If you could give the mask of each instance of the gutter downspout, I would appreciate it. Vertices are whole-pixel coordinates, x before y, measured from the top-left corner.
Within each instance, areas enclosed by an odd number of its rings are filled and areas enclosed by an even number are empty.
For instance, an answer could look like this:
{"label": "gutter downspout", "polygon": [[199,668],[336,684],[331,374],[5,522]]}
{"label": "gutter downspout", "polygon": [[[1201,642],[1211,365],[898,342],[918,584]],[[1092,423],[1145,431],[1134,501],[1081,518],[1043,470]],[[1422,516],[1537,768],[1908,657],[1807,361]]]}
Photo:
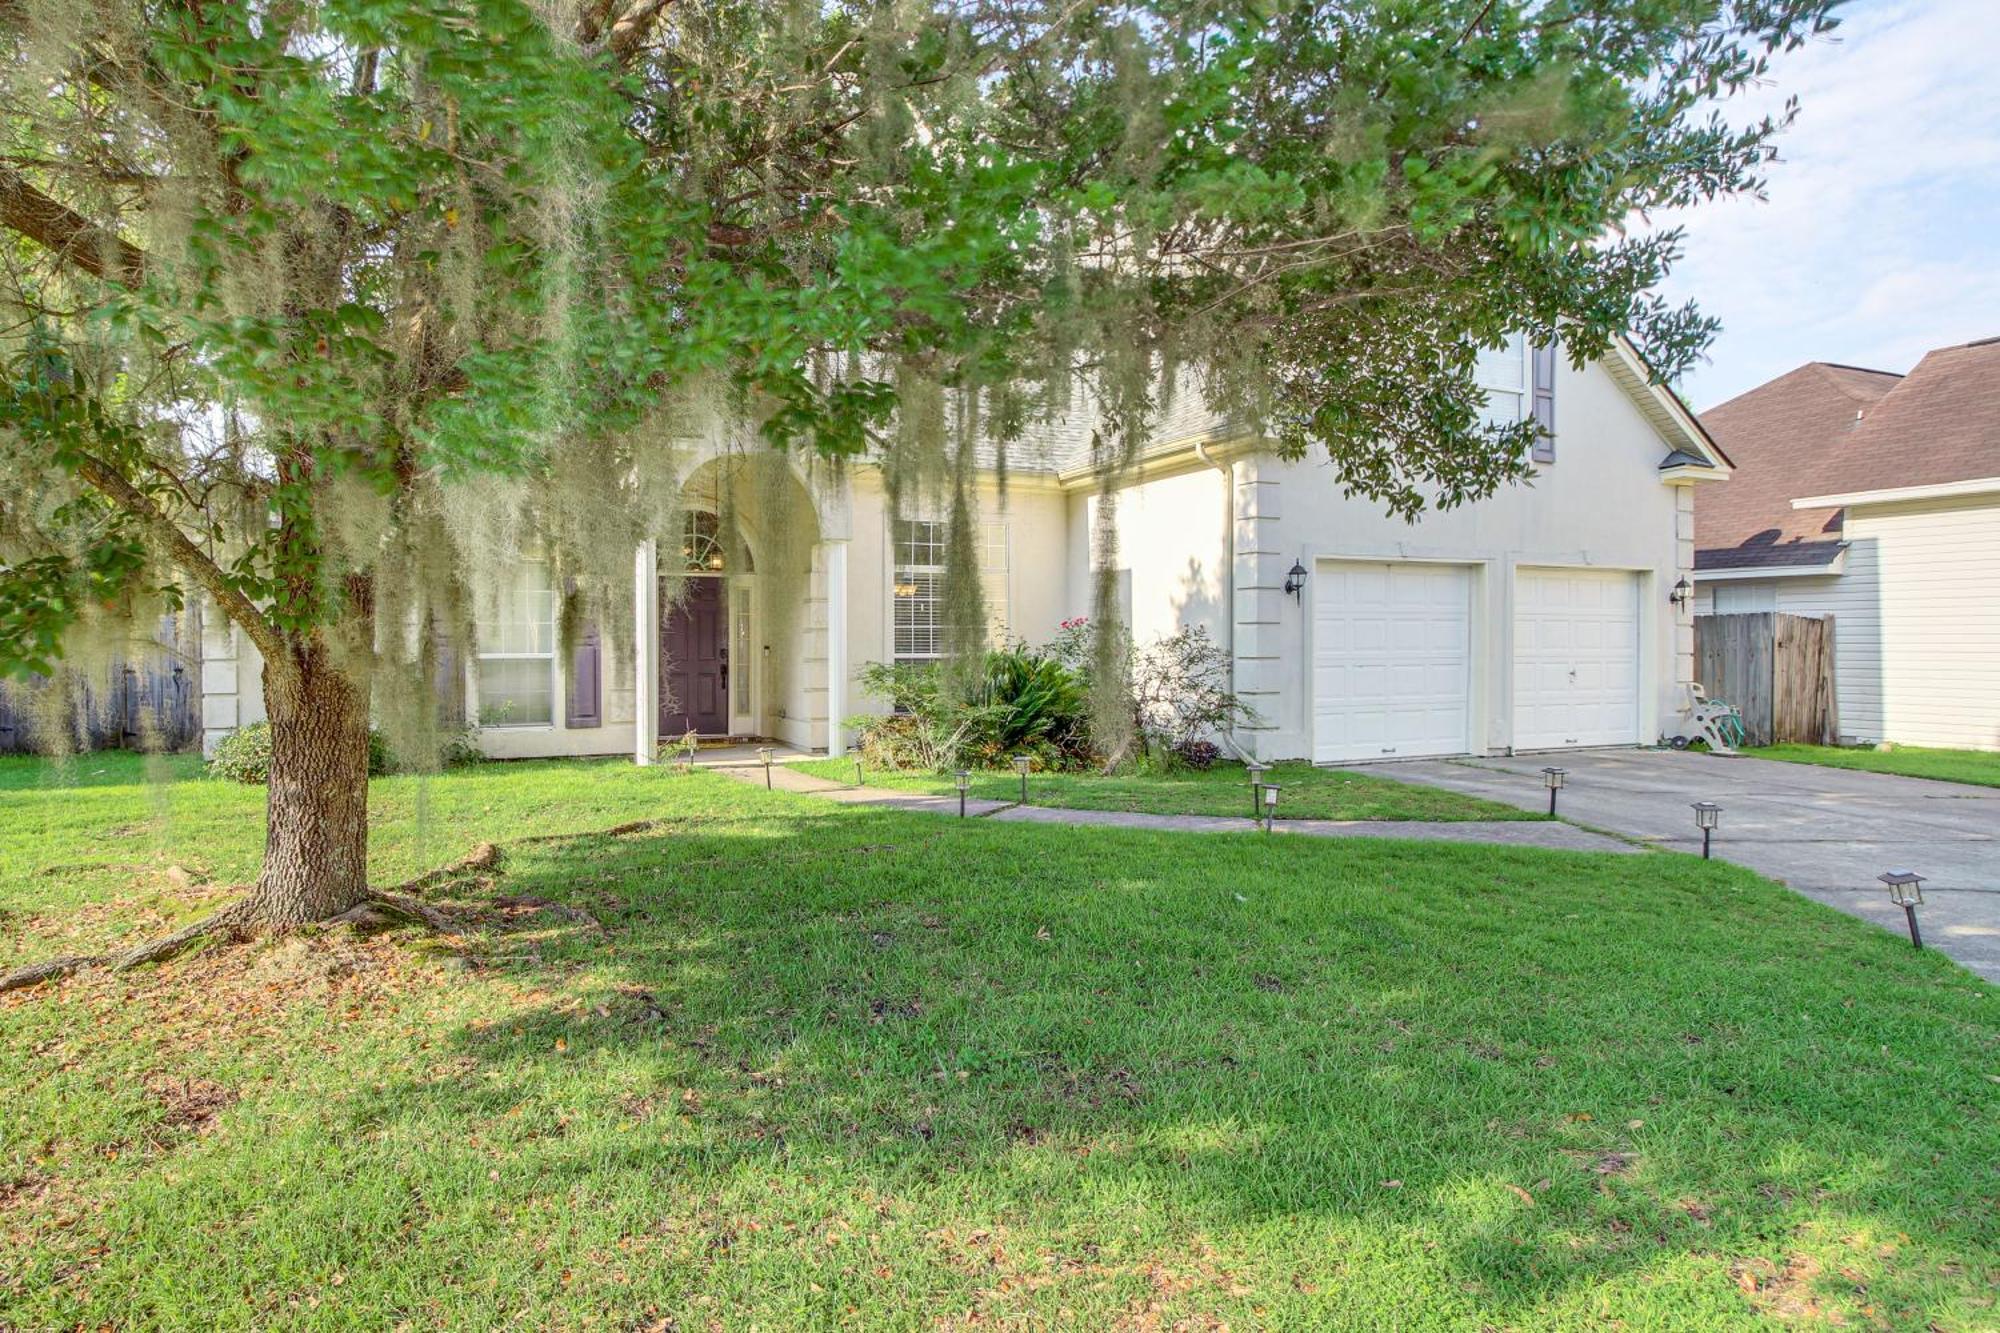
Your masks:
{"label": "gutter downspout", "polygon": [[[1236,694],[1235,614],[1235,483],[1233,463],[1220,462],[1213,457],[1205,441],[1196,441],[1192,447],[1194,454],[1205,464],[1217,470],[1224,479],[1224,514],[1225,524],[1224,637],[1229,666],[1229,690],[1232,695]],[[1223,737],[1240,762],[1249,758],[1237,743],[1232,729]]]}

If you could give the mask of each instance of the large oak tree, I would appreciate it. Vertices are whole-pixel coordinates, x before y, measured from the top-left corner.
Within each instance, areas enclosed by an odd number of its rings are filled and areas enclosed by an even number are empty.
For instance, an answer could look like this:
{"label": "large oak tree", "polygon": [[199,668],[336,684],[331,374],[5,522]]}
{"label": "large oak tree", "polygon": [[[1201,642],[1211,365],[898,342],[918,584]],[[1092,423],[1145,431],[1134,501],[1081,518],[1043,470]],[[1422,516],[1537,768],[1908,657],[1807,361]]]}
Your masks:
{"label": "large oak tree", "polygon": [[762,4],[750,0],[0,0],[0,668],[43,672],[84,653],[97,630],[201,594],[260,648],[273,745],[268,849],[258,883],[209,928],[284,928],[341,915],[366,900],[366,729],[371,709],[427,679],[435,641],[467,636],[465,530],[451,497],[488,479],[593,478],[604,503],[586,523],[544,513],[581,596],[615,597],[618,552],[648,529],[649,424],[698,399],[726,404],[779,449],[883,457],[892,473],[966,482],[953,418],[1007,439],[1033,414],[1074,410],[1084,388],[1114,472],[1169,385],[1189,378],[1294,454],[1324,450],[1352,488],[1407,514],[1518,480],[1524,429],[1482,425],[1477,350],[1512,335],[1560,341],[1580,361],[1629,336],[1665,375],[1698,356],[1713,327],[1655,296],[1679,236],[1620,230],[1634,215],[1757,188],[1781,121],[1728,122],[1726,95],[1767,73],[1772,55],[1825,29],[1834,0],[1167,0],[1111,6],[1038,0]]}

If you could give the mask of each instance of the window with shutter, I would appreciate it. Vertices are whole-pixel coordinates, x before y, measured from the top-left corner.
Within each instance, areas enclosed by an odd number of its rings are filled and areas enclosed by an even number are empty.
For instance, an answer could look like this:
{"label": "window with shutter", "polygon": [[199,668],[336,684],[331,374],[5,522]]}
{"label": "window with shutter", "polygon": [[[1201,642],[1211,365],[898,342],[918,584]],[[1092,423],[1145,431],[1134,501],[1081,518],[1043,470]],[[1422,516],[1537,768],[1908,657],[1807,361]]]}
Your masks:
{"label": "window with shutter", "polygon": [[1532,413],[1536,428],[1531,456],[1534,462],[1552,463],[1555,458],[1554,388],[1557,370],[1557,346],[1551,343],[1534,348],[1532,359]]}

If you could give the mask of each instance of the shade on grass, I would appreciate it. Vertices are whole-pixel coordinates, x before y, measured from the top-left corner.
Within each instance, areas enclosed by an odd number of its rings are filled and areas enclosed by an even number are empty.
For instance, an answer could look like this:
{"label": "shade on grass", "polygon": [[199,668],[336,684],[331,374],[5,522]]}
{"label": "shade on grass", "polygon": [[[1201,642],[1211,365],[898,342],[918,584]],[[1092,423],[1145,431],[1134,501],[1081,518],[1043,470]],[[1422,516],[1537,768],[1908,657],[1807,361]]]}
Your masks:
{"label": "shade on grass", "polygon": [[1760,758],[1989,786],[2000,786],[2000,752],[1909,747],[1880,750],[1871,748],[1789,744],[1744,749],[1743,753]]}
{"label": "shade on grass", "polygon": [[[497,883],[463,891],[488,912],[459,956],[417,936],[263,943],[0,1001],[0,1326],[297,1327],[930,1327],[978,1323],[1272,1327],[1732,1327],[1772,1313],[1894,1327],[1991,1325],[1996,1257],[1996,992],[1949,963],[1720,862],[1492,848],[1001,825],[835,806],[710,775],[557,762],[485,767],[429,783],[428,856],[447,860],[480,839],[660,819],[637,834],[516,844]],[[255,857],[255,792],[212,783],[50,790],[29,782],[0,792],[0,894],[9,962],[188,914],[213,895],[141,866],[246,874]],[[375,786],[380,875],[416,866],[418,784],[395,778]],[[534,909],[540,899],[588,910],[603,929]]]}
{"label": "shade on grass", "polygon": [[[1283,819],[1378,820],[1532,820],[1542,816],[1483,799],[1352,770],[1318,768],[1304,762],[1274,765],[1263,777],[1281,788],[1276,817]],[[1033,773],[1029,780],[1029,803],[1040,806],[1165,814],[1251,816],[1251,794],[1247,771],[1238,763],[1220,763],[1205,771],[1183,770],[1170,773]],[[863,767],[863,785],[934,794],[956,794],[954,776]],[[1019,775],[1011,771],[973,771],[969,792],[974,799],[1018,801],[1021,788]],[[852,783],[855,773],[854,759],[804,760],[791,765],[799,771],[838,782]]]}

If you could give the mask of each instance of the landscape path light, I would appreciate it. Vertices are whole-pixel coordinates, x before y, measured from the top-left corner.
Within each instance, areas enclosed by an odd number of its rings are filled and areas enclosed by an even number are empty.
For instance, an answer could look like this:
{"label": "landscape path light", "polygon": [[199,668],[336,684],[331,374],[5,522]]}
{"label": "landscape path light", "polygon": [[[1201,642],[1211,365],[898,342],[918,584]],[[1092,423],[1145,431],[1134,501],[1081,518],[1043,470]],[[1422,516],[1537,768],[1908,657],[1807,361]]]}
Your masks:
{"label": "landscape path light", "polygon": [[1904,909],[1912,944],[1917,950],[1923,947],[1915,909],[1923,900],[1921,889],[1924,877],[1906,869],[1890,871],[1877,877],[1888,887],[1892,901]]}
{"label": "landscape path light", "polygon": [[864,785],[864,770],[862,758],[857,754],[854,760],[855,778],[855,785],[858,789]]}
{"label": "landscape path light", "polygon": [[1691,807],[1694,811],[1697,826],[1702,832],[1703,845],[1702,850],[1703,859],[1710,859],[1710,844],[1713,831],[1718,827],[1721,807],[1715,803],[1703,801],[1694,803]]}
{"label": "landscape path light", "polygon": [[1557,812],[1557,794],[1566,784],[1566,770],[1559,767],[1544,767],[1542,771],[1549,796],[1549,814],[1552,818]]}
{"label": "landscape path light", "polygon": [[773,748],[769,746],[759,746],[757,752],[758,756],[763,766],[767,790],[771,789],[773,784],[772,777]]}
{"label": "landscape path light", "polygon": [[1266,833],[1273,831],[1275,814],[1279,798],[1279,784],[1263,784],[1262,790],[1265,828]]}
{"label": "landscape path light", "polygon": [[1253,821],[1261,816],[1262,775],[1269,770],[1267,766],[1252,759],[1245,762],[1245,768],[1248,775],[1252,807]]}
{"label": "landscape path light", "polygon": [[967,815],[967,798],[970,780],[970,770],[961,768],[956,771],[955,778],[956,788],[958,793],[961,819]]}
{"label": "landscape path light", "polygon": [[1028,754],[1016,754],[1012,759],[1013,766],[1020,777],[1020,803],[1024,805],[1028,802],[1029,793],[1028,788],[1028,777],[1032,760]]}

